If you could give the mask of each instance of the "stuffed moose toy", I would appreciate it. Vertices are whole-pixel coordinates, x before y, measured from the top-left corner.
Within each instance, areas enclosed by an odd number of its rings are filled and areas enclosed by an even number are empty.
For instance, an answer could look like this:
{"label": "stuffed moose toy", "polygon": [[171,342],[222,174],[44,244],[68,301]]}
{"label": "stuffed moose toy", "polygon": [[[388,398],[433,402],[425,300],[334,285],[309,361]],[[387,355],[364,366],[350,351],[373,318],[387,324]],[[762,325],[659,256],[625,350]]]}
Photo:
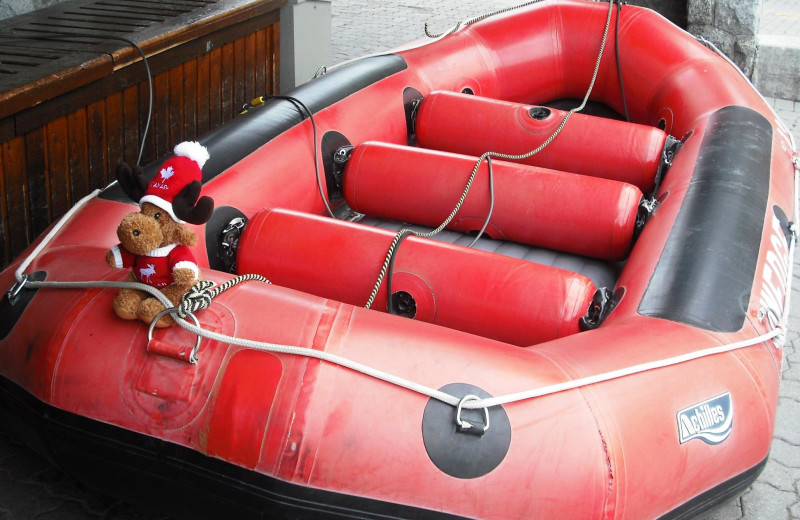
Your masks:
{"label": "stuffed moose toy", "polygon": [[[184,225],[188,222],[196,225],[207,223],[215,206],[210,197],[199,197],[201,189],[201,169],[209,157],[206,148],[196,142],[182,142],[175,147],[174,156],[165,161],[156,176],[148,182],[140,166],[132,168],[123,162],[117,167],[117,176],[120,186],[131,199],[139,203],[140,211],[123,216],[116,233],[121,242],[106,253],[106,261],[112,268],[132,268],[126,280],[140,282],[157,288],[176,306],[182,297],[201,277],[190,247],[196,244],[198,236]],[[164,308],[160,301],[143,291],[126,288],[120,290],[113,303],[113,309],[118,317],[128,320],[138,319],[149,324]],[[169,327],[175,322],[168,314],[155,323],[157,327]]]}

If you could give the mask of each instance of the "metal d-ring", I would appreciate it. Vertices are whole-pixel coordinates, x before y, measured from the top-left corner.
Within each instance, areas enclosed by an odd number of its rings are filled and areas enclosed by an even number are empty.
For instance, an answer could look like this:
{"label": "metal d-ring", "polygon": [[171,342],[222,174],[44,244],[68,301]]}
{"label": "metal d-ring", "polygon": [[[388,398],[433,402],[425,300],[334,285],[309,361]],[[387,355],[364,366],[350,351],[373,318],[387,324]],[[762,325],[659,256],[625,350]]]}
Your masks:
{"label": "metal d-ring", "polygon": [[459,401],[456,412],[456,422],[459,432],[466,433],[470,433],[478,435],[482,435],[490,428],[490,422],[488,407],[483,407],[484,417],[484,425],[482,429],[468,421],[461,418],[462,407],[466,401],[481,401],[478,396],[471,394],[467,394]]}
{"label": "metal d-ring", "polygon": [[7,293],[7,298],[12,305],[15,303],[19,294],[24,287],[28,281],[28,275],[24,274],[9,290]]}
{"label": "metal d-ring", "polygon": [[[148,344],[151,340],[152,342],[155,325],[161,318],[167,314],[179,310],[175,307],[170,308],[166,308],[155,316],[150,325],[148,331]],[[196,343],[189,356],[189,362],[195,365],[198,361],[197,354],[202,338],[198,334]],[[187,314],[198,328],[200,327],[199,320],[195,317],[193,313],[189,312]]]}

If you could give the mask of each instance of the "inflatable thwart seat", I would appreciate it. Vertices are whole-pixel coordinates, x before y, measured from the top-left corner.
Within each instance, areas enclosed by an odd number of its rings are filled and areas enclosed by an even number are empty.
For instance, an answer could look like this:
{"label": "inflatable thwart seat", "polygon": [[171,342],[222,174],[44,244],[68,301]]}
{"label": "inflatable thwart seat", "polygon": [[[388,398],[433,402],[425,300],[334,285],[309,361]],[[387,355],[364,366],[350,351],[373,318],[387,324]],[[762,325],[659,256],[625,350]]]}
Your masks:
{"label": "inflatable thwart seat", "polygon": [[[522,346],[539,343],[579,332],[592,312],[597,313],[597,294],[615,286],[614,264],[627,258],[641,222],[640,207],[644,191],[652,190],[664,167],[662,156],[668,137],[661,129],[575,113],[569,125],[542,152],[520,162],[493,160],[491,175],[486,160],[480,166],[468,195],[447,228],[462,233],[480,232],[499,241],[566,253],[572,258],[593,259],[587,267],[601,273],[599,285],[583,272],[490,253],[476,249],[411,236],[403,244],[387,282],[383,283],[372,308],[387,311],[389,289],[396,314]],[[366,216],[365,225],[279,209],[267,209],[257,214],[248,225],[239,245],[238,271],[262,274],[277,284],[359,306],[365,304],[395,234],[401,221],[431,228],[439,226],[453,210],[480,156],[486,149],[512,155],[534,149],[554,133],[567,112],[441,91],[432,93],[421,102],[415,122],[419,147],[367,141],[352,148],[341,178],[344,199],[351,209]],[[635,151],[622,154],[621,142]]]}
{"label": "inflatable thwart seat", "polygon": [[651,193],[662,168],[663,151],[669,144],[668,135],[660,128],[582,114],[578,112],[572,114],[564,128],[558,131],[567,111],[445,91],[435,91],[423,99],[417,111],[415,128],[417,141],[420,147],[478,156],[488,151],[514,155],[524,155],[540,146],[557,131],[558,136],[538,153],[520,161],[525,164],[625,182],[637,186],[643,193]]}
{"label": "inflatable thwart seat", "polygon": [[[579,332],[579,320],[586,315],[596,288],[587,276],[561,269],[461,246],[415,237],[406,239],[396,258],[392,283],[392,294],[404,298],[409,317],[522,346],[543,342]],[[241,272],[262,274],[276,284],[359,306],[364,305],[380,270],[380,264],[395,234],[385,229],[287,210],[275,209],[260,212],[248,223],[240,242],[238,265]],[[382,288],[372,308],[383,310],[387,308],[387,290]]]}

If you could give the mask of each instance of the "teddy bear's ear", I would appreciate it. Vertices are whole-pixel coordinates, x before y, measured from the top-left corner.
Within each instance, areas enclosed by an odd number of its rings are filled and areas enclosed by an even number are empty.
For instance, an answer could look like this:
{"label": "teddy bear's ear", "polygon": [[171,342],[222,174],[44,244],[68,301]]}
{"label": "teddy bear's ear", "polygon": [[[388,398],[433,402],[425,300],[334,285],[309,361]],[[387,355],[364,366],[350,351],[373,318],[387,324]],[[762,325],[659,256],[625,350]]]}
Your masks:
{"label": "teddy bear's ear", "polygon": [[175,216],[184,221],[194,224],[204,224],[210,219],[214,209],[214,201],[209,197],[205,196],[198,199],[201,189],[201,183],[198,181],[193,181],[185,186],[181,191],[174,199],[172,205]]}
{"label": "teddy bear's ear", "polygon": [[121,162],[117,167],[116,172],[117,178],[121,187],[127,196],[131,198],[133,201],[137,202],[142,198],[145,193],[148,183],[144,173],[141,167],[137,165],[132,168],[125,162]]}

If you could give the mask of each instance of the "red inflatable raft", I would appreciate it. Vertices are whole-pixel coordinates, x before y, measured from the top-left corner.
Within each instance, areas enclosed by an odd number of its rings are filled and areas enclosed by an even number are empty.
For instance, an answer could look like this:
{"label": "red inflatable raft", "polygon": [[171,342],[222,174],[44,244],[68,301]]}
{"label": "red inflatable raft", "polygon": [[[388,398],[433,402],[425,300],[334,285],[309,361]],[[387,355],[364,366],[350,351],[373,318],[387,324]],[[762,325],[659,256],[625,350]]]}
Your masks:
{"label": "red inflatable raft", "polygon": [[[766,463],[774,427],[795,235],[797,156],[790,134],[739,71],[721,56],[651,11],[606,2],[554,0],[491,16],[429,42],[340,66],[280,99],[273,99],[199,140],[211,154],[203,169],[203,194],[214,198],[217,207],[192,250],[205,280],[238,283],[171,328],[155,330],[114,316],[111,303],[126,274],[105,264],[105,253],[117,241],[116,224],[135,207],[116,184],[83,202],[32,249],[0,275],[7,293],[0,304],[0,423],[72,473],[109,494],[158,506],[176,516],[227,518],[541,518],[614,519],[687,518],[746,489]],[[241,280],[237,275],[261,275],[273,283]],[[144,169],[154,177],[163,159]]]}

